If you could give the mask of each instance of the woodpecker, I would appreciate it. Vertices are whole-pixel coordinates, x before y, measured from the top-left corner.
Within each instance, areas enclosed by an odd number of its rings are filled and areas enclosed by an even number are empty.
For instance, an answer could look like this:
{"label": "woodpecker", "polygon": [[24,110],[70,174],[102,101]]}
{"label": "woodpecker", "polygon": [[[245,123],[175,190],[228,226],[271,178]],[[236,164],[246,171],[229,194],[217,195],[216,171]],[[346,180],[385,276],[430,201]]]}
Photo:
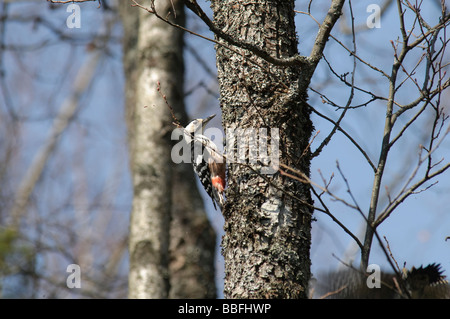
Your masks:
{"label": "woodpecker", "polygon": [[204,119],[195,119],[186,126],[184,130],[184,139],[191,149],[191,159],[194,170],[207,193],[211,198],[215,209],[217,209],[216,204],[217,202],[221,211],[225,201],[224,197],[225,181],[225,159],[216,146],[208,137],[202,135],[203,129],[210,120],[216,116],[212,115]]}

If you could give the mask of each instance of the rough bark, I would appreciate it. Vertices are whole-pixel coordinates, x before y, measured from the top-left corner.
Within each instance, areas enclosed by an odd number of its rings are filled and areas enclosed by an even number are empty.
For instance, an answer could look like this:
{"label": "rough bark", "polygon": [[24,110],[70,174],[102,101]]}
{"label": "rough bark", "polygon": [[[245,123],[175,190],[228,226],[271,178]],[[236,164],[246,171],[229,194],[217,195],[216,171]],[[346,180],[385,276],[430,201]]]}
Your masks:
{"label": "rough bark", "polygon": [[[183,165],[175,165],[171,159],[171,149],[174,142],[170,138],[173,127],[171,114],[157,90],[157,82],[161,82],[161,88],[180,119],[185,120],[183,97],[183,58],[182,54],[183,38],[182,32],[168,25],[146,11],[131,7],[130,2],[122,0],[119,4],[124,28],[124,67],[126,79],[126,100],[131,173],[133,180],[134,194],[130,225],[129,251],[130,257],[129,298],[209,298],[215,296],[214,272],[214,263],[215,235],[206,217],[191,169]],[[179,1],[155,1],[156,8],[165,18],[171,10],[170,17],[180,24],[184,24],[184,11]],[[141,1],[142,4],[150,8],[150,1]],[[176,17],[172,12],[176,9]]]}
{"label": "rough bark", "polygon": [[[270,175],[259,174],[260,166],[228,162],[227,200],[224,212],[225,218],[225,233],[222,246],[225,263],[225,284],[224,293],[226,298],[305,298],[310,274],[310,238],[312,207],[309,185],[290,179],[278,173]],[[309,176],[310,157],[308,145],[313,128],[310,118],[310,112],[305,102],[307,97],[306,91],[309,79],[298,66],[275,66],[236,46],[232,46],[237,53],[217,44],[217,62],[223,123],[225,130],[255,128],[279,129],[280,162],[303,172]],[[294,21],[294,1],[259,0],[244,3],[230,0],[211,1],[216,26],[236,39],[256,46],[277,58],[288,58],[298,55]]]}

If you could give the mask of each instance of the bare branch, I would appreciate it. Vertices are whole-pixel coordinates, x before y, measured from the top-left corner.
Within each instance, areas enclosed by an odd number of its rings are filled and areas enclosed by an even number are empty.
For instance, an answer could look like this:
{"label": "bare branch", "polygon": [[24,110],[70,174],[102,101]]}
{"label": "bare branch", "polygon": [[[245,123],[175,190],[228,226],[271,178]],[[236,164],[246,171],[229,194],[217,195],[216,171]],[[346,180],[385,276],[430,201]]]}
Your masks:
{"label": "bare branch", "polygon": [[[344,232],[348,234],[355,242],[359,247],[362,250],[363,246],[361,242],[357,236],[352,232],[340,221],[333,215],[326,205],[321,197],[316,191],[313,187],[311,188],[313,193],[319,201],[324,209],[322,212],[329,216],[336,224],[344,230]],[[326,185],[325,188],[327,189]]]}
{"label": "bare branch", "polygon": [[320,27],[311,52],[309,58],[313,61],[314,69],[322,57],[325,46],[329,38],[332,29],[342,13],[342,9],[345,2],[345,0],[333,0],[331,4],[330,8],[323,22]]}
{"label": "bare branch", "polygon": [[184,0],[185,5],[202,20],[216,36],[226,41],[230,44],[240,48],[245,49],[252,52],[257,56],[272,64],[279,66],[309,65],[312,62],[306,57],[298,55],[293,57],[285,58],[282,59],[274,57],[267,52],[261,49],[254,45],[235,38],[229,34],[223,31],[215,25],[201,8],[195,0]]}
{"label": "bare branch", "polygon": [[423,178],[415,184],[409,188],[405,193],[404,191],[400,197],[391,204],[390,204],[388,208],[381,213],[375,222],[375,227],[376,227],[384,221],[402,202],[412,194],[414,194],[416,190],[426,182],[431,179],[441,174],[446,171],[450,167],[450,163],[447,163],[446,165],[432,174],[428,176]]}
{"label": "bare branch", "polygon": [[352,9],[351,0],[349,3],[351,15],[352,23],[352,31],[353,29],[352,35],[353,45],[354,47],[352,52],[353,54],[353,68],[351,74],[351,85],[350,94],[347,103],[342,112],[335,125],[327,137],[323,141],[316,150],[313,155],[313,157],[319,155],[322,150],[329,142],[338,129],[342,120],[347,112],[352,101],[354,96],[355,82],[356,61],[355,57],[356,53],[356,45],[354,27],[354,18]]}
{"label": "bare branch", "polygon": [[[154,1],[151,2],[151,8],[148,8],[140,4],[135,0],[130,0],[134,3],[132,6],[138,7],[154,15],[159,19],[172,26],[195,36],[223,47],[232,52],[241,56],[246,60],[255,65],[263,70],[268,74],[273,75],[273,74],[270,70],[254,59],[247,57],[245,53],[238,50],[228,45],[223,42],[212,39],[195,32],[169,20],[169,19],[162,16],[158,14],[154,5]],[[241,48],[249,50],[268,62],[277,65],[286,66],[290,66],[296,64],[302,64],[300,65],[308,64],[307,58],[300,56],[292,58],[292,61],[288,61],[280,62],[284,60],[282,60],[271,57],[269,54],[255,47],[254,51],[251,51],[253,45],[248,45],[243,42],[234,42],[231,44],[242,45]],[[278,82],[287,89],[287,88],[283,81]],[[293,61],[296,60],[297,62]]]}
{"label": "bare branch", "polygon": [[319,299],[323,299],[328,298],[328,297],[339,293],[348,287],[348,284],[346,284],[342,286],[341,287],[334,291],[328,292],[325,294],[319,297]]}
{"label": "bare branch", "polygon": [[[413,23],[413,26],[407,30],[405,23],[405,10],[401,0],[397,0],[398,13],[400,21],[400,31],[402,35],[402,40],[400,49],[392,42],[394,50],[394,61],[389,79],[389,85],[388,102],[386,106],[386,110],[385,123],[382,142],[377,169],[374,178],[368,216],[367,217],[368,223],[364,243],[364,248],[361,254],[363,266],[367,266],[375,227],[393,211],[389,209],[389,213],[385,212],[382,219],[378,218],[376,224],[375,222],[380,192],[382,178],[386,167],[387,159],[390,150],[393,145],[391,137],[395,123],[401,113],[403,113],[405,108],[394,114],[394,108],[397,90],[401,85],[397,84],[399,73],[407,55],[412,49],[416,47],[425,40],[437,30],[444,27],[447,23],[449,16],[442,17],[438,24],[424,33],[411,43],[408,43],[413,31],[414,26],[417,22],[420,24],[422,20],[417,17],[420,11],[416,10],[416,18]],[[423,179],[412,187],[402,196],[397,200],[392,203],[396,207],[418,187],[427,181]],[[430,95],[424,96],[423,90],[421,90],[421,97],[417,100],[417,104],[423,100],[430,101]],[[397,141],[399,137],[403,134],[406,129],[404,127],[393,141]],[[436,94],[439,94],[441,88],[436,90]],[[415,114],[417,118],[421,111]],[[407,122],[407,128],[412,122]],[[446,168],[437,172],[442,173]]]}
{"label": "bare branch", "polygon": [[[429,150],[425,156],[426,157],[419,157],[418,163],[416,167],[406,182],[403,188],[399,192],[392,202],[380,213],[378,217],[374,222],[374,227],[376,227],[384,221],[401,203],[411,195],[416,193],[416,190],[420,187],[425,183],[429,181],[435,177],[445,172],[450,166],[450,162],[443,166],[443,167],[432,173],[430,171],[432,167],[429,163],[427,169],[424,175],[420,180],[410,187],[408,189],[408,186],[417,175],[419,169],[424,162],[431,157],[434,152],[444,140],[446,135],[450,134],[450,126],[446,132],[445,136],[442,137],[436,144],[433,149]],[[428,189],[429,187],[425,188]]]}

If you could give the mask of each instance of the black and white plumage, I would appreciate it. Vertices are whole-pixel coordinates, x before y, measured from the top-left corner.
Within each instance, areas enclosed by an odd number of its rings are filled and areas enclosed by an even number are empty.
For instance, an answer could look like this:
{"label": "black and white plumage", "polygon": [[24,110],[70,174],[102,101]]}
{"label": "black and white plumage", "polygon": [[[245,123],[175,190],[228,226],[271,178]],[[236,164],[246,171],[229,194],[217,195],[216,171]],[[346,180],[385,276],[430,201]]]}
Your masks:
{"label": "black and white plumage", "polygon": [[184,139],[190,146],[193,168],[206,192],[212,199],[214,207],[217,209],[216,204],[218,204],[221,210],[225,201],[224,197],[225,179],[225,159],[216,146],[210,139],[202,134],[204,126],[216,115],[212,115],[204,119],[195,119],[186,126],[184,130]]}

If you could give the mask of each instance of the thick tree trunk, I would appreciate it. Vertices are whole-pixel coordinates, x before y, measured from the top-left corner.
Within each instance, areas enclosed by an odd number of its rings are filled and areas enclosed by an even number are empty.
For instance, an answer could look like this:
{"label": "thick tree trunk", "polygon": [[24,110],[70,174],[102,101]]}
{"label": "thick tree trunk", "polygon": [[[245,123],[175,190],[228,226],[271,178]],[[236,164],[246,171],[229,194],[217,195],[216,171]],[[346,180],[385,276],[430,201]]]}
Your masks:
{"label": "thick tree trunk", "polygon": [[[134,191],[133,206],[130,223],[129,251],[130,257],[129,284],[129,298],[208,298],[215,297],[214,266],[215,235],[206,217],[199,194],[196,188],[191,166],[175,165],[171,158],[173,120],[165,103],[157,91],[157,82],[161,82],[161,89],[181,121],[186,119],[183,101],[183,35],[181,31],[163,22],[153,15],[141,9],[132,7],[128,1],[120,1],[119,5],[124,28],[124,65],[126,80],[127,117],[130,149],[130,162]],[[184,24],[184,10],[179,1],[155,1],[156,8],[163,17],[168,16],[179,24]],[[150,8],[150,1],[140,1],[141,4]]]}
{"label": "thick tree trunk", "polygon": [[[270,175],[261,174],[260,166],[234,163],[228,158],[227,202],[224,211],[226,232],[222,244],[225,261],[225,298],[305,298],[310,277],[310,239],[312,204],[309,185],[294,180],[277,173]],[[272,128],[279,129],[280,162],[303,172],[309,176],[310,157],[308,145],[313,128],[310,118],[310,112],[305,102],[308,79],[299,67],[280,67],[269,64],[248,51],[232,46],[239,54],[217,45],[217,61],[220,90],[223,125],[227,133],[237,129],[253,129],[266,128],[270,133]],[[244,3],[231,0],[212,1],[214,21],[218,28],[237,39],[254,45],[264,50],[274,57],[285,58],[298,54],[294,20],[294,1],[259,0]],[[240,142],[226,146],[238,148],[242,146]],[[276,142],[274,134],[268,145]]]}

